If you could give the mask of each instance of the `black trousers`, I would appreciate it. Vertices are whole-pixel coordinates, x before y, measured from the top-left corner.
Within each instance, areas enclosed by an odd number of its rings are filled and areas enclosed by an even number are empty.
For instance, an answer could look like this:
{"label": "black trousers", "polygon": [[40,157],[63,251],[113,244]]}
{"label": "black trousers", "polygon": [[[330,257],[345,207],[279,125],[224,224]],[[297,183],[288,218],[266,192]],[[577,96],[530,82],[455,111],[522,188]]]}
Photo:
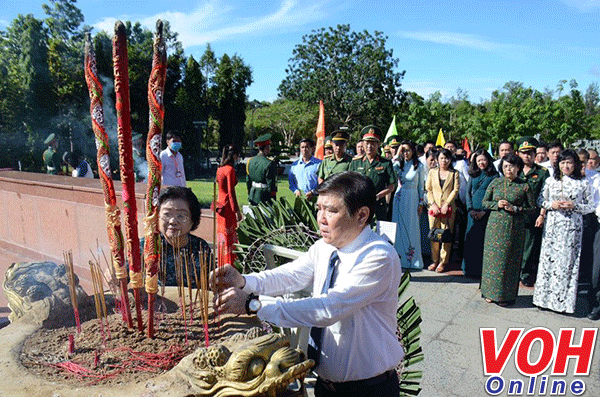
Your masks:
{"label": "black trousers", "polygon": [[588,296],[590,311],[597,307],[600,307],[600,228],[598,228],[595,237],[593,245],[593,264],[591,274],[591,280],[592,288]]}
{"label": "black trousers", "polygon": [[317,378],[314,394],[317,397],[398,397],[400,392],[399,381],[397,374],[395,370],[391,370],[373,378],[363,380],[337,383],[330,382],[321,378]]}

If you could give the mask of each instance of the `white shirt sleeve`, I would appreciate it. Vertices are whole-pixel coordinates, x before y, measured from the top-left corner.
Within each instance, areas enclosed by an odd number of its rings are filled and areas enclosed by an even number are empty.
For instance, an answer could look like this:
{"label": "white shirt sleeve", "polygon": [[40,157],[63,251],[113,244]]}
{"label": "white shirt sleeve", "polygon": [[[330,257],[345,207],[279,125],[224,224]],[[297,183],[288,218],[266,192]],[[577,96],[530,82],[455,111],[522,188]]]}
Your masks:
{"label": "white shirt sleeve", "polygon": [[390,268],[393,263],[388,251],[375,248],[371,250],[347,272],[341,266],[333,287],[326,294],[316,294],[312,297],[301,299],[291,299],[267,297],[261,297],[262,307],[258,314],[259,318],[284,327],[314,326],[325,327],[335,323],[368,305],[378,301],[378,298],[387,299],[387,296],[383,297],[390,284]]}

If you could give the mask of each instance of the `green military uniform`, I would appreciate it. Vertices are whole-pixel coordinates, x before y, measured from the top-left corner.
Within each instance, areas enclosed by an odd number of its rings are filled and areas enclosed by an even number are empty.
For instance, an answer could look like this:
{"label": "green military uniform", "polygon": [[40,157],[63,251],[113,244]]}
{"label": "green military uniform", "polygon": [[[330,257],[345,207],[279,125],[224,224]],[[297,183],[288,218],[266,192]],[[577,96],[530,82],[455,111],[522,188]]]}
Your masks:
{"label": "green military uniform", "polygon": [[[56,175],[61,171],[62,160],[60,155],[51,145],[43,153],[43,159],[47,174],[51,174]],[[50,145],[56,138],[57,139],[56,135],[53,133],[48,136],[44,142],[44,144]]]}
{"label": "green military uniform", "polygon": [[[247,176],[248,199],[251,205],[257,205],[262,202],[269,203],[276,197],[277,185],[277,162],[269,158],[262,153],[259,154],[249,159],[246,166]],[[256,139],[255,144],[258,146],[263,146],[270,145],[270,134],[266,134]]]}
{"label": "green military uniform", "polygon": [[324,149],[332,149],[332,140],[331,136],[326,136],[324,140]]}
{"label": "green military uniform", "polygon": [[388,138],[387,145],[389,145],[391,147],[398,147],[401,145],[400,138],[398,135],[393,135]]}
{"label": "green military uniform", "polygon": [[[393,169],[392,162],[378,155],[370,163],[366,155],[362,156],[353,157],[349,170],[358,172],[370,178],[373,182],[375,186],[375,192],[378,193],[388,187],[388,186],[397,182],[397,177]],[[387,204],[384,196],[380,199],[376,201],[375,214],[378,220],[387,220]]]}
{"label": "green military uniform", "polygon": [[[375,186],[376,195],[390,185],[397,183],[397,177],[393,168],[391,161],[377,154],[370,163],[366,155],[355,156],[350,165],[349,170],[358,172],[370,178]],[[361,132],[363,141],[374,141],[380,144],[380,131],[375,125],[370,125],[363,128]],[[388,220],[388,205],[384,196],[375,203],[375,215],[378,220]]]}
{"label": "green military uniform", "polygon": [[[350,170],[348,169],[353,157],[346,153],[344,153],[343,157],[339,160],[336,159],[335,154],[325,156],[318,169],[317,174],[318,178],[324,181],[326,179],[332,175]],[[349,134],[347,128],[342,128],[333,132],[330,141],[337,145],[346,143],[349,137]]]}
{"label": "green military uniform", "polygon": [[338,161],[333,154],[325,156],[318,169],[318,178],[324,180],[328,178],[329,176],[349,170],[349,167],[353,157],[346,152],[343,157]]}
{"label": "green military uniform", "polygon": [[[536,207],[534,211],[525,214],[525,236],[523,256],[521,264],[521,280],[528,285],[533,285],[537,272],[539,260],[542,237],[542,228],[535,227],[536,220],[540,213],[540,208]],[[522,170],[517,177],[527,182],[534,195],[536,202],[540,194],[546,179],[550,176],[549,171],[545,168],[535,163],[526,175]],[[523,151],[535,150],[538,145],[538,141],[534,138],[530,137],[523,137],[517,142],[518,150]]]}

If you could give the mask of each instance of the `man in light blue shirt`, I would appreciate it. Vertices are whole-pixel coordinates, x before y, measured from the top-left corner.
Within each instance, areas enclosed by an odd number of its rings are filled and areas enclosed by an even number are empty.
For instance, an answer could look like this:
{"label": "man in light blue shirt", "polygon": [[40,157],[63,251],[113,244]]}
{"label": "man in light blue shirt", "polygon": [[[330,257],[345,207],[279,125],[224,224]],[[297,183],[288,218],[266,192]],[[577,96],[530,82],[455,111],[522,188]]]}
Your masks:
{"label": "man in light blue shirt", "polygon": [[291,191],[297,196],[305,194],[307,199],[310,199],[314,194],[314,192],[318,185],[318,179],[317,172],[321,160],[313,156],[314,148],[314,142],[309,139],[302,139],[299,144],[300,152],[300,158],[293,163],[289,172],[289,186]]}

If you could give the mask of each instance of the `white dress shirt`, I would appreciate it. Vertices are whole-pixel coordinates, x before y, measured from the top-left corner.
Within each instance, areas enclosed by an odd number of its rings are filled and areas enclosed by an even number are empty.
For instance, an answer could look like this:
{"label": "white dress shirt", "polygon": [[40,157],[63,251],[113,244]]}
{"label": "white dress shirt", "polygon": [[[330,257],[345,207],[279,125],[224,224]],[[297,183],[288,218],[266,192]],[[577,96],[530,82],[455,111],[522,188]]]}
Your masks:
{"label": "white dress shirt", "polygon": [[596,209],[595,212],[600,222],[600,174],[598,171],[585,169],[585,174],[586,178],[589,182],[593,189],[593,196]]}
{"label": "white dress shirt", "polygon": [[500,175],[501,176],[503,176],[503,173],[501,169],[500,170],[500,165],[501,159],[496,159],[498,160],[493,161],[493,165]]}
{"label": "white dress shirt", "polygon": [[[378,375],[397,366],[405,355],[397,337],[397,326],[396,311],[398,307],[398,288],[402,274],[399,258],[393,246],[366,226],[355,240],[337,251],[340,259],[335,270],[335,280],[327,293],[320,294],[326,277],[329,260],[335,248],[319,239],[306,253],[294,261],[274,269],[244,276],[246,281],[244,291],[259,293],[262,306],[257,315],[261,319],[283,327],[310,327],[315,326],[324,328],[320,363],[316,370],[319,376],[334,382],[340,382],[365,379]],[[301,290],[312,284],[313,297],[291,300],[276,296]]]}
{"label": "white dress shirt", "polygon": [[459,190],[459,197],[462,202],[466,203],[467,184],[470,179],[470,175],[468,173],[468,166],[466,160],[457,160],[453,162],[453,168],[459,172],[460,185]]}
{"label": "white dress shirt", "polygon": [[162,180],[161,184],[164,186],[179,186],[186,187],[186,180],[182,157],[181,153],[172,151],[168,147],[160,152],[160,159],[162,163]]}
{"label": "white dress shirt", "polygon": [[539,165],[546,168],[549,172],[551,178],[552,176],[553,178],[554,168],[550,160],[547,161],[540,164]]}

